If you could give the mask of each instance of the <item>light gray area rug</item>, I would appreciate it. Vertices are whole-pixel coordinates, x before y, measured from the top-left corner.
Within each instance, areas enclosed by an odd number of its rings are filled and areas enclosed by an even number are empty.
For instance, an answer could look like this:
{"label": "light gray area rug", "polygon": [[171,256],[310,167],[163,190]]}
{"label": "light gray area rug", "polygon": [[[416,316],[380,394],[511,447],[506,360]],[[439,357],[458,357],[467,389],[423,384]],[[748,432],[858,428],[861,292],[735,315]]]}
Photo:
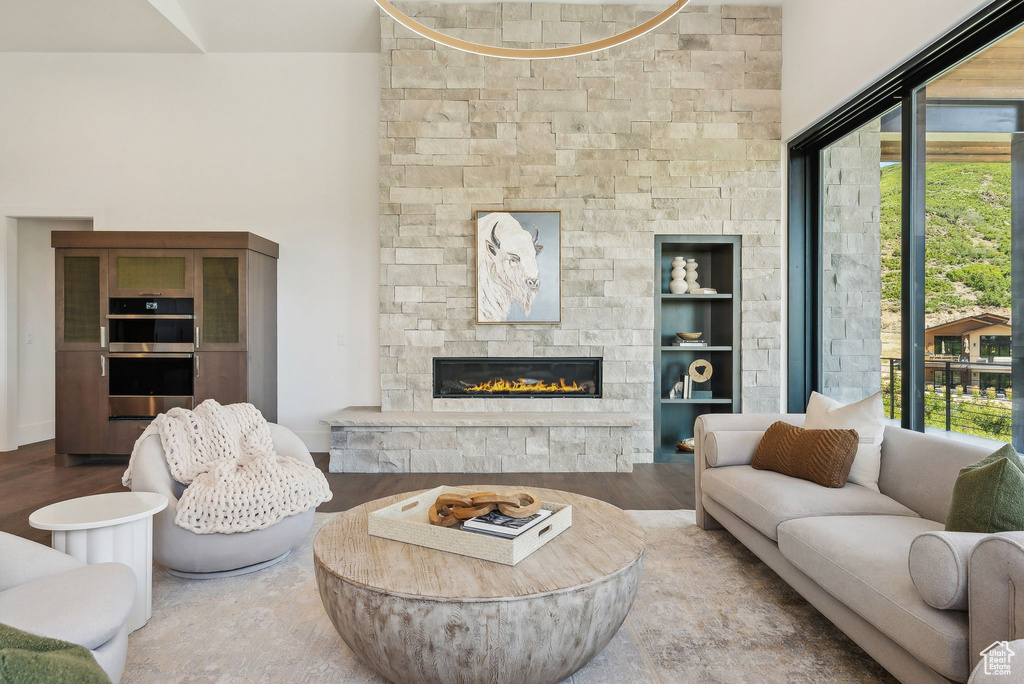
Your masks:
{"label": "light gray area rug", "polygon": [[[643,581],[635,604],[626,623],[606,649],[567,682],[574,684],[673,684],[685,682],[862,682],[893,681],[884,670],[784,583],[775,574],[724,531],[706,532],[695,526],[693,511],[636,511],[632,514],[646,530],[648,542]],[[216,580],[183,580],[154,567],[152,620],[130,636],[124,684],[152,682],[333,682],[386,684],[384,680],[363,665],[338,636],[321,605],[313,572],[312,540],[316,531],[332,514],[316,514],[316,523],[302,545],[280,564],[250,575]]]}

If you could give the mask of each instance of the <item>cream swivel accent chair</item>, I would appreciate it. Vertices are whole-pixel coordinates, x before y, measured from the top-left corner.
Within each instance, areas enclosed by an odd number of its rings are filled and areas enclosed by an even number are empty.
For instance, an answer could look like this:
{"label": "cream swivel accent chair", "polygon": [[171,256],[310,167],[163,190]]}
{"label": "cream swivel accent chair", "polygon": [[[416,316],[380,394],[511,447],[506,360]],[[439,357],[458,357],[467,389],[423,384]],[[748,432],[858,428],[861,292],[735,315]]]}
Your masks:
{"label": "cream swivel accent chair", "polygon": [[[290,516],[267,528],[243,533],[198,534],[174,524],[178,501],[185,487],[172,479],[158,435],[151,435],[144,440],[133,464],[132,491],[158,492],[168,497],[168,506],[154,517],[153,558],[172,574],[181,577],[200,579],[232,576],[256,571],[282,561],[303,538],[313,524],[314,508]],[[313,466],[314,461],[303,443],[293,432],[279,425],[270,424],[274,452]]]}
{"label": "cream swivel accent chair", "polygon": [[132,569],[120,563],[104,563],[88,565],[71,556],[17,536],[0,532],[0,622],[23,631],[80,645],[89,649],[99,665],[115,684],[119,682],[125,664],[128,636],[128,618],[135,601],[136,579]]}

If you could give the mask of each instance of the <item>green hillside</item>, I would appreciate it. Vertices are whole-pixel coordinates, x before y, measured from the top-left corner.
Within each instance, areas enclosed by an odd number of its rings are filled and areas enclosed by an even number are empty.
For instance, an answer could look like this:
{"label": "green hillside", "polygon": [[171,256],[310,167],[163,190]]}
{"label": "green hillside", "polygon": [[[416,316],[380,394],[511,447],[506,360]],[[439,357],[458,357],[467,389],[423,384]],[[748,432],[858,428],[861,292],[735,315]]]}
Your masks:
{"label": "green hillside", "polygon": [[[931,163],[927,165],[926,308],[931,324],[986,310],[1009,315],[1011,263],[1010,257],[1011,213],[1011,187],[1010,164]],[[881,210],[883,310],[898,313],[900,306],[900,231],[901,169],[899,164],[883,167],[881,180],[882,206]]]}

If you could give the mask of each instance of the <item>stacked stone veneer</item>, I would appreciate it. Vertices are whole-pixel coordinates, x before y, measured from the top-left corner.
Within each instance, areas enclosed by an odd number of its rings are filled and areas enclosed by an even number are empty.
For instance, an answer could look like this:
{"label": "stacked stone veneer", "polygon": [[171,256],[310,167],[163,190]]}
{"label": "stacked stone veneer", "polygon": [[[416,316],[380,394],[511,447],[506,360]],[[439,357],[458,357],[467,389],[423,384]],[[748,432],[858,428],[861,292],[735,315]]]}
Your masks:
{"label": "stacked stone veneer", "polygon": [[455,427],[349,427],[332,429],[331,472],[464,472],[485,473],[508,472],[628,472],[632,470],[632,428],[620,426],[524,427],[484,426],[459,426]]}
{"label": "stacked stone veneer", "polygon": [[881,148],[880,121],[875,121],[827,148],[822,157],[824,191],[823,206],[823,393],[845,403],[854,402],[879,391],[881,379],[881,254],[880,215],[881,209],[880,172]]}
{"label": "stacked stone veneer", "polygon": [[[743,409],[749,412],[780,410],[781,267],[780,126],[781,7],[719,6],[687,9],[655,32],[617,48],[581,58],[531,61],[488,59],[434,45],[382,15],[380,166],[381,200],[381,247],[380,326],[383,411],[624,411],[639,419],[630,446],[638,463],[653,457],[654,234],[726,234],[743,236],[742,351]],[[562,323],[555,326],[475,325],[474,214],[475,210],[559,209],[562,213]],[[400,8],[424,23],[457,37],[514,47],[572,44],[611,35],[648,19],[664,7],[521,3],[467,4],[403,3]],[[603,399],[439,400],[432,398],[431,361],[436,356],[603,356],[605,393]]]}

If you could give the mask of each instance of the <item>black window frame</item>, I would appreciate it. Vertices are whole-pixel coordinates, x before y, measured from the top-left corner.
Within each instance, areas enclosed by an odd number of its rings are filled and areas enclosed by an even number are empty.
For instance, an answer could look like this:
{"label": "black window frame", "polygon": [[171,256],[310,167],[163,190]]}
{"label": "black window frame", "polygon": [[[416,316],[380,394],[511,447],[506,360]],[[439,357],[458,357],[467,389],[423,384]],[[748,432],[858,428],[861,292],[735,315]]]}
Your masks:
{"label": "black window frame", "polygon": [[[963,354],[963,337],[960,335],[936,335],[933,339],[933,354],[938,356],[941,355],[952,355],[959,356]],[[947,352],[945,346],[946,341],[955,342],[956,352]],[[940,351],[940,345],[942,348]]]}
{"label": "black window frame", "polygon": [[[1024,0],[994,0],[801,133],[788,144],[788,382],[787,407],[790,412],[802,413],[812,391],[821,391],[823,343],[821,302],[822,286],[822,203],[821,154],[824,149],[901,105],[903,182],[902,205],[902,338],[901,425],[905,428],[924,432],[925,327],[924,322],[924,271],[925,259],[924,228],[926,85],[949,69],[1024,24]],[[1012,318],[1020,322],[1013,333],[1013,378],[1019,387],[1024,385],[1024,265],[1018,274],[1018,263],[1024,264],[1024,240],[1013,241]],[[1024,450],[1024,401],[1014,401],[1013,444],[1019,450]],[[1024,201],[1024,183],[1014,184],[1014,197]]]}
{"label": "black window frame", "polygon": [[[979,338],[979,358],[991,360],[996,357],[1007,357],[1012,356],[1012,337],[1008,335],[981,335]],[[986,353],[986,347],[993,345],[997,347],[996,353]],[[992,343],[993,338],[998,341]],[[1006,353],[1000,353],[1005,349]]]}

